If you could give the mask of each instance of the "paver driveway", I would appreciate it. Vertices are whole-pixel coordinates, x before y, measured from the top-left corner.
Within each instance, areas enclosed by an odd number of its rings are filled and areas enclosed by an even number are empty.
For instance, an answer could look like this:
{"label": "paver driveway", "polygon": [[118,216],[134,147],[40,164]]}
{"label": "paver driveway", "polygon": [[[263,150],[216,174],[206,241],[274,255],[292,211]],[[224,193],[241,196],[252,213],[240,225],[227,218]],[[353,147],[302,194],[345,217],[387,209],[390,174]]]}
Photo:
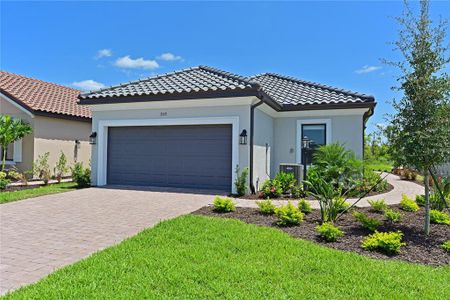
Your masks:
{"label": "paver driveway", "polygon": [[94,252],[117,243],[128,237],[156,224],[161,220],[172,218],[195,210],[211,202],[212,195],[189,193],[159,192],[141,191],[122,189],[90,188],[61,194],[49,195],[0,205],[0,292],[4,293],[8,290],[16,289],[20,286],[34,282],[52,272],[56,269],[79,260]]}

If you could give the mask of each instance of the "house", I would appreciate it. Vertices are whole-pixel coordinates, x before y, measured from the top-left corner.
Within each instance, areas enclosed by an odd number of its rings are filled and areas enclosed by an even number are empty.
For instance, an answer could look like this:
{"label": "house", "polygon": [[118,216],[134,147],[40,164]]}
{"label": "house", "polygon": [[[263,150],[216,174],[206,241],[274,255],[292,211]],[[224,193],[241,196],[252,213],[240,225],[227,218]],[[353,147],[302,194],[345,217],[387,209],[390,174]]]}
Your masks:
{"label": "house", "polygon": [[62,150],[65,154],[69,163],[80,161],[87,165],[90,159],[90,151],[89,136],[91,132],[91,114],[89,108],[77,104],[77,98],[80,93],[78,90],[55,84],[6,72],[0,71],[0,113],[10,115],[14,118],[19,118],[30,124],[33,129],[33,133],[10,145],[6,150],[8,167],[15,165],[20,171],[32,170],[33,161],[46,152],[50,152],[49,164],[52,171]]}
{"label": "house", "polygon": [[268,73],[247,78],[205,66],[200,66],[127,83],[80,95],[80,103],[90,107],[93,115],[93,134],[97,138],[92,153],[92,180],[95,185],[117,184],[195,188],[235,191],[236,166],[242,169],[249,166],[249,182],[252,190],[257,189],[268,177],[276,175],[281,163],[301,163],[301,138],[306,135],[315,140],[316,145],[340,142],[361,157],[363,153],[363,140],[365,123],[373,113],[375,102],[374,97],[280,75]]}

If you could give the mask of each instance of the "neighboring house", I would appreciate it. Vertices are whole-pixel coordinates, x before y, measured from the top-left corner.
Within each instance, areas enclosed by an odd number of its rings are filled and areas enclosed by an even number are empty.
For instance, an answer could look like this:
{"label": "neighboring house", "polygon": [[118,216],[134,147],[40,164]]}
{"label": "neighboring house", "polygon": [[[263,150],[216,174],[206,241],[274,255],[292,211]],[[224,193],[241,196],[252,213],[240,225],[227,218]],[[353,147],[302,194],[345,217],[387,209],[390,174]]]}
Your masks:
{"label": "neighboring house", "polygon": [[49,164],[52,172],[62,150],[65,154],[70,164],[78,160],[88,165],[90,158],[90,151],[89,136],[91,132],[91,114],[89,108],[77,104],[77,98],[80,93],[78,90],[6,72],[0,71],[0,114],[7,114],[15,118],[19,118],[29,123],[33,129],[33,133],[26,136],[7,148],[7,161],[8,167],[14,165],[22,171],[31,170],[33,162],[42,154],[50,152]]}
{"label": "neighboring house", "polygon": [[[92,180],[94,185],[143,185],[224,190],[235,192],[234,181],[236,177],[235,168],[250,167],[249,184],[255,187],[278,172],[280,163],[301,163],[301,137],[307,135],[315,140],[317,144],[342,143],[361,157],[363,153],[363,140],[365,123],[373,113],[375,102],[374,97],[269,73],[247,78],[204,66],[188,69],[135,81],[80,95],[80,103],[90,106],[93,114],[93,134],[97,137],[92,153]],[[248,142],[240,144],[240,135],[247,135]]]}

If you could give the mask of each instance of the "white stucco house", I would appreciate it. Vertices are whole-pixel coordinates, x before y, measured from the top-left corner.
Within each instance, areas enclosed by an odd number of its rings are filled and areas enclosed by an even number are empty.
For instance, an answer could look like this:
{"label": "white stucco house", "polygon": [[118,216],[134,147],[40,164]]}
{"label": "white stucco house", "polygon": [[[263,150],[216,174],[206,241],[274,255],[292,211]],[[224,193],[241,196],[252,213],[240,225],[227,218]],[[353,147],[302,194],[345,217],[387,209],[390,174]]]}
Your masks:
{"label": "white stucco house", "polygon": [[[278,172],[280,163],[301,163],[301,139],[306,135],[318,145],[339,141],[362,158],[365,122],[373,113],[375,105],[374,97],[280,75],[267,73],[250,77],[243,77],[206,66],[200,66],[127,83],[79,95],[80,104],[88,105],[92,112],[92,136],[95,140],[92,150],[92,181],[94,185],[126,185],[194,188],[234,191],[235,167],[249,167],[249,188],[254,191],[265,180]],[[246,142],[241,136],[247,135]]]}

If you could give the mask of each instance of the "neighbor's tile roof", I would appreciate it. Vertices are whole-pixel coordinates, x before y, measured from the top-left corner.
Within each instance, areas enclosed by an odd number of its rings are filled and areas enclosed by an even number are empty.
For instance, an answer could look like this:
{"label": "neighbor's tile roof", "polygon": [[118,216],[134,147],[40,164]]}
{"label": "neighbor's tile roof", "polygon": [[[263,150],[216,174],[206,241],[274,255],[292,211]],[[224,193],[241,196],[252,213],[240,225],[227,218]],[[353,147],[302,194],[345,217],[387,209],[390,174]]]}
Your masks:
{"label": "neighbor's tile roof", "polygon": [[192,68],[147,78],[87,93],[81,94],[79,99],[96,101],[94,99],[140,96],[152,96],[159,97],[172,96],[181,99],[188,94],[184,99],[194,98],[195,94],[222,91],[223,98],[233,91],[248,91],[250,95],[259,95],[259,91],[269,96],[282,109],[286,107],[328,104],[346,104],[374,102],[374,97],[315,83],[300,80],[290,77],[269,73],[248,77],[240,76],[220,70],[204,66]]}
{"label": "neighbor's tile roof", "polygon": [[159,95],[166,95],[184,93],[213,92],[254,89],[258,86],[250,82],[244,77],[216,69],[204,66],[200,66],[155,76],[140,80],[134,81],[80,95],[80,99],[90,99],[112,97],[138,96]]}
{"label": "neighbor's tile roof", "polygon": [[271,73],[262,74],[251,77],[249,79],[260,84],[262,90],[278,103],[284,106],[299,105],[324,104],[358,103],[371,102],[375,101],[372,96],[361,94],[316,83],[301,80],[294,78]]}
{"label": "neighbor's tile roof", "polygon": [[42,112],[58,114],[76,117],[91,118],[91,113],[88,107],[77,104],[77,102],[80,91],[75,89],[19,75],[3,71],[0,71],[0,91],[20,105],[33,112]]}

